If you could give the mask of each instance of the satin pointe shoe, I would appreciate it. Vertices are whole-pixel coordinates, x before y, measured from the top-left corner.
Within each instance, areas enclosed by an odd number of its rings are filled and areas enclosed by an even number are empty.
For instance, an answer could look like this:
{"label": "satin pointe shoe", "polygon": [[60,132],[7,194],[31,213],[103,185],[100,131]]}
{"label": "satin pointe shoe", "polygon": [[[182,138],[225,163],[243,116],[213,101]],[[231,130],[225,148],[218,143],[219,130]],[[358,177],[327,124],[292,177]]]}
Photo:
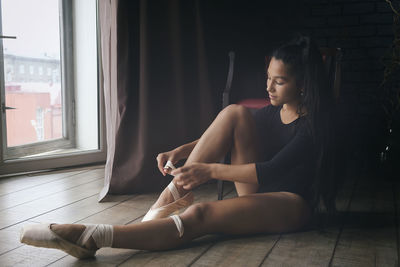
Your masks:
{"label": "satin pointe shoe", "polygon": [[[50,228],[51,224],[36,224],[32,225],[27,225],[22,228],[20,236],[20,242],[25,244],[34,246],[38,247],[51,248],[62,250],[67,253],[77,258],[82,259],[94,257],[96,250],[91,250],[87,249],[83,246],[91,235],[91,231],[84,231],[81,236],[78,240],[76,244],[66,240],[54,232]],[[85,225],[87,228],[91,226]]]}
{"label": "satin pointe shoe", "polygon": [[170,215],[174,213],[179,213],[180,210],[189,206],[193,203],[194,199],[193,193],[189,192],[182,197],[179,196],[179,193],[172,181],[167,187],[170,191],[175,201],[170,203],[166,205],[155,209],[151,208],[150,209],[143,218],[142,222],[151,220],[156,219],[168,217]]}

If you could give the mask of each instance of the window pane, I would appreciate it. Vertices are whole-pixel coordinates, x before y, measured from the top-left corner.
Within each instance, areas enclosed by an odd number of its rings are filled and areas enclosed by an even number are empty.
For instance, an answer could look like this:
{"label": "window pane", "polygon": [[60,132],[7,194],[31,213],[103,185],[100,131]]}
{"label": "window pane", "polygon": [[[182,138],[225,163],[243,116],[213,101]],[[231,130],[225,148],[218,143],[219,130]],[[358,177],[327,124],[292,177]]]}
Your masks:
{"label": "window pane", "polygon": [[62,138],[62,98],[60,56],[59,1],[55,0],[1,0],[2,14],[2,25],[3,35],[16,36],[18,39],[3,39],[5,90],[5,100],[6,106],[16,108],[7,110],[6,114],[7,142],[8,147]]}

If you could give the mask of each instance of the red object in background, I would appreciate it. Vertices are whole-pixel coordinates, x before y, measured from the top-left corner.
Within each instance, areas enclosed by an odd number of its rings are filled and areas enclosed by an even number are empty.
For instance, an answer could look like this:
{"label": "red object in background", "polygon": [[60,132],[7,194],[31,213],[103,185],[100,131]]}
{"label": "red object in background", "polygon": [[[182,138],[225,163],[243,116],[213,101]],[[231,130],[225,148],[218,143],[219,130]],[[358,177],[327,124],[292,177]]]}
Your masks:
{"label": "red object in background", "polygon": [[238,102],[237,104],[244,106],[248,108],[255,109],[259,109],[264,107],[270,104],[270,100],[268,99],[259,99],[253,98],[251,99],[245,99]]}

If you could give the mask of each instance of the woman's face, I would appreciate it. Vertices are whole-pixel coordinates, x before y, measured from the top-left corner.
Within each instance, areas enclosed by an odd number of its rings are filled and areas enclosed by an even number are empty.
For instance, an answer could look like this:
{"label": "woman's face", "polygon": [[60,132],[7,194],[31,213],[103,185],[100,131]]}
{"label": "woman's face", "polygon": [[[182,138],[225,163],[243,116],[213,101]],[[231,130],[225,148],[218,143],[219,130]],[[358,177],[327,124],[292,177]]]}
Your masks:
{"label": "woman's face", "polygon": [[300,90],[297,86],[295,76],[290,73],[287,67],[282,60],[278,60],[272,57],[267,72],[267,90],[272,105],[277,106],[285,104],[291,104],[295,103],[299,100],[300,96]]}

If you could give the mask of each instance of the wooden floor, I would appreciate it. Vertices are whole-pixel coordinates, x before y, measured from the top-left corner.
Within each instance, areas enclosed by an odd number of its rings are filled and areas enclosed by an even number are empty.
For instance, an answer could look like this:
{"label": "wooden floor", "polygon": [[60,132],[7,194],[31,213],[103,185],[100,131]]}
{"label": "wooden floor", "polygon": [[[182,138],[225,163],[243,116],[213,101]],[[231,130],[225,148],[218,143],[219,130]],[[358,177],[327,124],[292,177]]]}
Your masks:
{"label": "wooden floor", "polygon": [[[0,266],[226,266],[389,266],[398,266],[399,244],[398,218],[399,200],[399,184],[381,178],[367,179],[361,175],[349,174],[344,187],[336,203],[341,214],[327,226],[324,231],[319,231],[312,227],[307,230],[295,233],[236,237],[210,236],[194,241],[191,245],[184,248],[163,252],[152,252],[133,250],[104,248],[99,250],[95,259],[80,261],[57,250],[37,248],[24,245],[19,242],[19,233],[22,225],[41,222],[129,224],[139,222],[149,207],[157,198],[156,194],[114,196],[104,203],[97,203],[98,193],[102,187],[104,170],[102,166],[85,169],[78,169],[41,174],[4,178],[0,180]],[[196,190],[196,201],[216,200],[216,184],[208,184]],[[225,190],[227,197],[235,197],[232,185]]]}

